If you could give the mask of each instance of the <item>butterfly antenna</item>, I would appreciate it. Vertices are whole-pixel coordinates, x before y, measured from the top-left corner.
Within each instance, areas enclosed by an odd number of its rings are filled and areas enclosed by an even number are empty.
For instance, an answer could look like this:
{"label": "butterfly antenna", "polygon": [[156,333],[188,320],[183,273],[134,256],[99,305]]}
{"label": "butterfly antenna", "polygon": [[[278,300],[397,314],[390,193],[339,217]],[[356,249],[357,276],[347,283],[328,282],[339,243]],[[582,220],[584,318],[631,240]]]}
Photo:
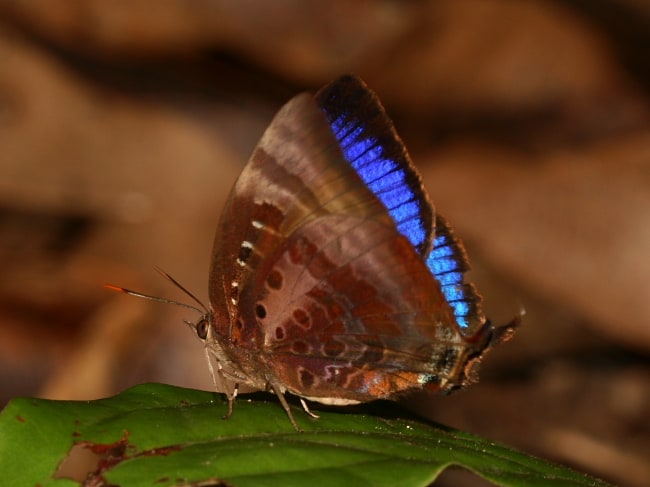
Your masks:
{"label": "butterfly antenna", "polygon": [[199,300],[196,296],[177,281],[173,277],[157,266],[154,266],[154,269],[165,278],[181,290],[198,304],[202,308],[205,313],[208,313],[208,310],[201,300]]}
{"label": "butterfly antenna", "polygon": [[142,293],[118,286],[107,284],[103,285],[108,289],[133,296],[169,304],[172,304],[193,310],[201,314],[206,314],[209,312],[206,306],[193,294],[167,273],[157,266],[153,268],[160,274],[180,289],[200,306],[200,309],[195,306],[173,300],[150,295]]}
{"label": "butterfly antenna", "polygon": [[104,284],[105,288],[133,296],[151,300],[164,303],[172,304],[186,308],[191,309],[201,314],[205,314],[205,311],[195,306],[184,303],[155,296],[145,294],[125,288],[109,284]]}

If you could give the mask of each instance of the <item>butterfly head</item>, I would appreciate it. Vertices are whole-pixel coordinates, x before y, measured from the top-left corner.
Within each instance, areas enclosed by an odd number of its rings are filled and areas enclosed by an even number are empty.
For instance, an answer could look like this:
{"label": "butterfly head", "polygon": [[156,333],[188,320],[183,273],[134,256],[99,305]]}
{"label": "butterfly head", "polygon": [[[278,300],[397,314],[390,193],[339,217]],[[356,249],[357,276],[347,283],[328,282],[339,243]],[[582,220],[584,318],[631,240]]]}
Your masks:
{"label": "butterfly head", "polygon": [[211,329],[212,315],[206,306],[193,294],[167,273],[161,269],[156,267],[155,270],[181,290],[197,303],[200,307],[195,306],[180,302],[146,294],[121,287],[107,284],[104,286],[109,289],[142,298],[175,305],[190,309],[199,313],[201,316],[196,322],[187,320],[183,320],[192,330],[196,334],[200,340],[206,344],[212,340],[212,333]]}
{"label": "butterfly head", "polygon": [[190,322],[186,322],[190,327],[196,334],[201,341],[205,343],[209,340],[211,333],[211,329],[209,319],[209,315],[205,314],[207,315],[203,315],[199,321],[195,323]]}

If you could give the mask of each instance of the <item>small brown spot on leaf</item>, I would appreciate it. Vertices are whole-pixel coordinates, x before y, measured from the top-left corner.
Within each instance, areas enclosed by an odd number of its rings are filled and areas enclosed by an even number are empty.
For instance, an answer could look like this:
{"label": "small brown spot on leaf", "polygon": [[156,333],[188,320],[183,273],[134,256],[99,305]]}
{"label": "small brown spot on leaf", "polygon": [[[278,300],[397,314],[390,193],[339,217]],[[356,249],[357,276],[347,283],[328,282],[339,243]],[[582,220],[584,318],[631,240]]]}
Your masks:
{"label": "small brown spot on leaf", "polygon": [[53,478],[66,478],[74,480],[88,486],[104,486],[108,487],[104,475],[125,460],[142,456],[165,456],[182,449],[182,445],[174,445],[137,452],[137,448],[128,442],[128,432],[121,439],[111,444],[96,443],[85,441],[78,442],[71,448],[66,457],[60,464]]}
{"label": "small brown spot on leaf", "polygon": [[104,472],[111,469],[122,461],[127,458],[128,434],[124,434],[123,438],[113,443],[107,444],[95,443],[84,441],[77,443],[71,448],[66,457],[59,465],[58,471],[54,474],[54,478],[66,478],[81,482],[86,480],[87,485],[95,485],[90,482],[90,479],[97,479],[96,485],[101,485]]}
{"label": "small brown spot on leaf", "polygon": [[232,484],[218,478],[215,477],[198,481],[184,482],[178,479],[178,483],[173,487],[232,487]]}

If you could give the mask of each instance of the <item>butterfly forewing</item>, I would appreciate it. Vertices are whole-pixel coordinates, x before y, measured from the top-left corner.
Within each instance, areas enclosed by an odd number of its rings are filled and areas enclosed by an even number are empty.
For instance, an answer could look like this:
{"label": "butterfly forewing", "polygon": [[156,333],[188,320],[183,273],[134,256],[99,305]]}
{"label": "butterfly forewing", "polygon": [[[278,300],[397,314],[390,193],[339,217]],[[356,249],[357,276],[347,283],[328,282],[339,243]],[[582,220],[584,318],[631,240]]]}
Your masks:
{"label": "butterfly forewing", "polygon": [[407,238],[421,256],[425,256],[431,248],[434,222],[433,207],[424,189],[419,175],[412,164],[406,148],[395,130],[392,122],[386,114],[379,99],[358,77],[347,75],[323,87],[315,96],[320,107],[326,115],[331,128],[349,164],[353,167],[364,183],[382,203],[395,223],[399,232]]}
{"label": "butterfly forewing", "polygon": [[236,182],[222,215],[215,239],[209,294],[212,305],[221,321],[216,325],[223,326],[223,320],[233,320],[236,314],[238,295],[249,282],[260,262],[298,228],[313,219],[332,213],[342,213],[380,219],[388,225],[392,224],[382,205],[363,184],[344,158],[322,112],[310,95],[299,95],[281,109],[263,136],[251,159]]}

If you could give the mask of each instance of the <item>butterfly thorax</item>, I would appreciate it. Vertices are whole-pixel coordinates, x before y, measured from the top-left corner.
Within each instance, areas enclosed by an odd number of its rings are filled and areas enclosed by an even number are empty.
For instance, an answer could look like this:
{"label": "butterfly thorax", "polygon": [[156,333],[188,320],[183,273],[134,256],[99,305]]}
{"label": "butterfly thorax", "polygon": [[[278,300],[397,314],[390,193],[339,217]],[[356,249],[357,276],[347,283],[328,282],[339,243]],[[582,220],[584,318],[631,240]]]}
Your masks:
{"label": "butterfly thorax", "polygon": [[242,339],[243,321],[239,320],[232,323],[226,317],[220,316],[212,310],[208,315],[210,330],[205,342],[206,349],[217,365],[217,371],[223,378],[236,384],[245,384],[253,389],[264,390],[268,388],[268,381],[262,365],[258,360],[254,343],[247,343]]}

